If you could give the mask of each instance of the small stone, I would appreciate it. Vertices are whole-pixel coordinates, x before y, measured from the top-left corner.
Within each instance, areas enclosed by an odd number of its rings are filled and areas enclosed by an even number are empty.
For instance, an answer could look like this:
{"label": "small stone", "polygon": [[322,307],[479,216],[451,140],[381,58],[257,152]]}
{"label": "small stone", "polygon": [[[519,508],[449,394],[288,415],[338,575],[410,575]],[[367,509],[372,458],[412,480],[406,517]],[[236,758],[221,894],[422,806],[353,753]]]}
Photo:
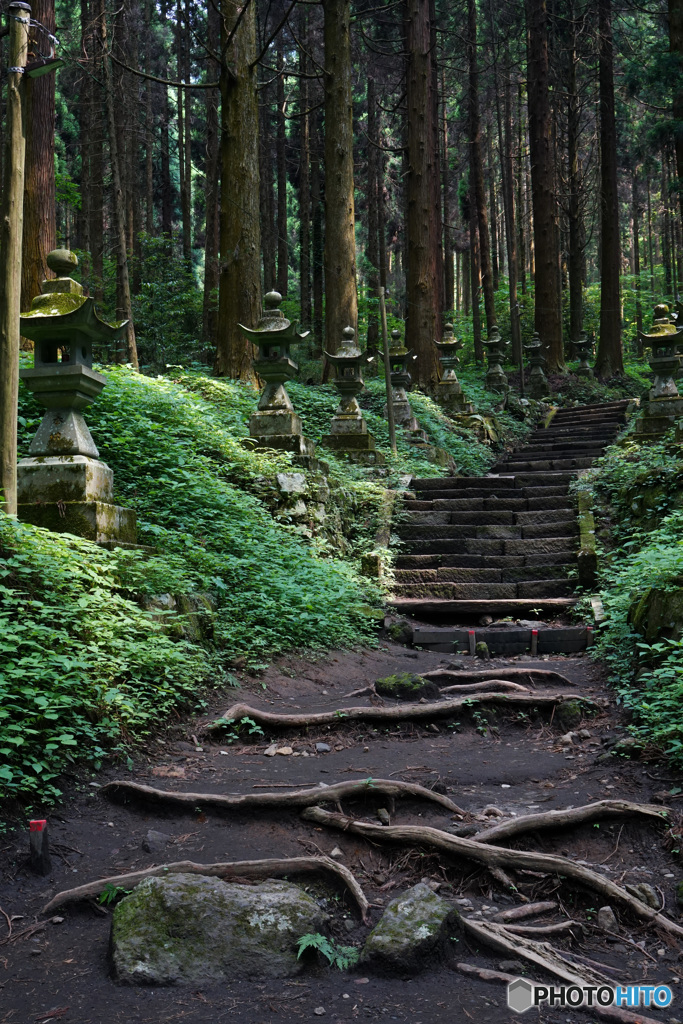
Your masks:
{"label": "small stone", "polygon": [[440,731],[438,727],[435,723],[430,723],[426,726],[427,730],[433,733],[440,733]]}
{"label": "small stone", "polygon": [[145,838],[142,843],[142,849],[146,852],[152,854],[159,854],[165,851],[166,847],[173,839],[173,837],[164,833],[154,830],[149,830]]}
{"label": "small stone", "polygon": [[381,824],[385,826],[390,826],[390,816],[388,810],[385,808],[378,808],[377,812],[377,817]]}
{"label": "small stone", "polygon": [[449,939],[457,925],[458,914],[453,906],[430,890],[426,885],[420,883],[390,901],[380,920],[368,937],[360,957],[360,963],[382,973],[391,972],[414,974],[426,966],[433,967],[448,955]]}
{"label": "small stone", "polygon": [[275,744],[271,744],[264,752],[264,756],[273,757],[277,751],[277,748]]}
{"label": "small stone", "polygon": [[665,956],[667,952],[665,948],[661,948],[657,950],[657,954],[660,956]]}
{"label": "small stone", "polygon": [[597,916],[597,924],[600,929],[604,931],[608,931],[618,933],[620,930],[615,914],[610,906],[606,906],[599,909]]}
{"label": "small stone", "polygon": [[592,734],[589,730],[584,728],[578,731],[578,735],[580,739],[585,740],[591,738]]}
{"label": "small stone", "polygon": [[369,979],[368,977],[364,977],[364,978],[357,979],[355,980],[355,984],[360,985],[369,983]]}
{"label": "small stone", "polygon": [[324,1007],[321,1006],[316,1008],[313,1010],[314,1015],[321,1016],[326,1014],[326,1009],[325,1011]]}
{"label": "small stone", "polygon": [[524,970],[525,966],[522,961],[513,959],[507,960],[500,961],[498,967],[500,971],[519,974]]}
{"label": "small stone", "polygon": [[342,850],[337,846],[330,852],[330,857],[337,859],[343,859],[344,855]]}
{"label": "small stone", "polygon": [[343,922],[344,927],[347,932],[351,932],[355,930],[355,924],[353,920],[349,918],[345,918]]}
{"label": "small stone", "polygon": [[572,745],[574,741],[574,738],[577,734],[573,732],[569,732],[559,738],[562,745]]}
{"label": "small stone", "polygon": [[331,746],[323,742],[317,742],[316,745],[316,752],[320,753],[329,752],[331,751]]}
{"label": "small stone", "polygon": [[491,816],[500,817],[504,817],[504,812],[494,805],[488,805],[482,810],[482,815],[487,817]]}
{"label": "small stone", "polygon": [[59,916],[55,916],[50,919],[52,924],[59,924],[63,923],[64,919],[64,917]]}
{"label": "small stone", "polygon": [[507,789],[511,788],[510,784],[501,784],[501,788],[506,789]]}
{"label": "small stone", "polygon": [[288,746],[276,749],[275,753],[279,755],[288,756],[293,754],[293,748]]}
{"label": "small stone", "polygon": [[362,751],[366,753],[369,752],[369,748],[368,746],[364,746]]}
{"label": "small stone", "polygon": [[342,996],[343,999],[349,999],[350,997],[351,996],[347,993],[344,993]]}
{"label": "small stone", "polygon": [[324,689],[320,692],[324,695],[328,695],[328,691]]}

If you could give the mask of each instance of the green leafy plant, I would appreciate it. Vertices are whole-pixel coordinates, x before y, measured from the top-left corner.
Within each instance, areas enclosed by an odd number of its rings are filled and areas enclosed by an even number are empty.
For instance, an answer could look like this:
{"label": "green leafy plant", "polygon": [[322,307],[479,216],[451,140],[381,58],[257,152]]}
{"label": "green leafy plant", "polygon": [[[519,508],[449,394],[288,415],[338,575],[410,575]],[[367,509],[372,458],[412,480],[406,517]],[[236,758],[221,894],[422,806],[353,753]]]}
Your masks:
{"label": "green leafy plant", "polygon": [[252,718],[245,716],[239,720],[222,718],[217,719],[211,724],[215,727],[223,727],[227,730],[222,735],[222,739],[229,744],[242,739],[245,733],[249,736],[264,737],[264,730]]}
{"label": "green leafy plant", "polygon": [[320,933],[308,933],[297,940],[298,950],[297,959],[308,949],[313,949],[322,954],[331,966],[343,970],[347,970],[356,964],[359,958],[360,952],[355,946],[343,946],[328,938]]}
{"label": "green leafy plant", "polygon": [[119,899],[133,891],[115,885],[111,883],[107,883],[100,894],[98,901],[101,905],[111,905]]}

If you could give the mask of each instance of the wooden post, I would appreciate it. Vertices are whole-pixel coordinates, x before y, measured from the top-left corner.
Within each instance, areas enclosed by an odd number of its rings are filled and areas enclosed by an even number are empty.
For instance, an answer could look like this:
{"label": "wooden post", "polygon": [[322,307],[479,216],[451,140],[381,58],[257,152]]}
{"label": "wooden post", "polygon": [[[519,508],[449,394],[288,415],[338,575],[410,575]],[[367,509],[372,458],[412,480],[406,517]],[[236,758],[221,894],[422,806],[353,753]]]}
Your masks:
{"label": "wooden post", "polygon": [[390,367],[388,335],[385,299],[385,288],[380,286],[378,290],[380,307],[384,358],[386,392],[387,396],[387,415],[391,448],[394,455],[397,455],[395,423],[394,419],[393,398],[390,376],[391,371]]}
{"label": "wooden post", "polygon": [[6,136],[2,198],[0,210],[0,375],[0,509],[14,516],[17,511],[17,421],[19,366],[20,316],[25,154],[24,102],[25,90],[21,81],[27,60],[29,28],[31,7],[25,2],[12,2],[8,8],[9,30],[9,63],[7,71]]}

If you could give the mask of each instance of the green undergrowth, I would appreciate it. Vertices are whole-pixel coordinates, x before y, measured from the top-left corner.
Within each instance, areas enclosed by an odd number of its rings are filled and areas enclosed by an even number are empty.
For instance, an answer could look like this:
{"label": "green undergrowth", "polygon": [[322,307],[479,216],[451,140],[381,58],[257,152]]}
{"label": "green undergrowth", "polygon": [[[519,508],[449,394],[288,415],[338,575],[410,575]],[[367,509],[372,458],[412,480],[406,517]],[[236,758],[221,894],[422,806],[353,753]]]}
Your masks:
{"label": "green undergrowth", "polygon": [[598,631],[595,655],[608,664],[619,699],[632,718],[631,730],[644,745],[655,745],[678,767],[683,767],[683,645],[674,611],[659,636],[644,637],[636,610],[649,603],[651,592],[663,595],[663,603],[673,605],[673,597],[683,586],[683,465],[672,436],[657,444],[640,446],[631,440],[608,449],[582,481],[582,486],[590,485],[601,547],[600,568],[600,593],[607,619]]}

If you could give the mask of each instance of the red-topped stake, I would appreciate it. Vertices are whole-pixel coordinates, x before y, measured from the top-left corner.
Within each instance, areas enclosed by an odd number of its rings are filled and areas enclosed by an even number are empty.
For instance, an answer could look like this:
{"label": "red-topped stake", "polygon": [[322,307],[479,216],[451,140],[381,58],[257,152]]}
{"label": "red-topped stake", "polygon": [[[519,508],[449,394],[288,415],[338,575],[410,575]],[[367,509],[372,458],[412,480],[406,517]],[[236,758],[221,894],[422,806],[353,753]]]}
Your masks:
{"label": "red-topped stake", "polygon": [[35,819],[29,821],[30,861],[31,868],[36,874],[45,875],[50,874],[51,866],[49,851],[49,842],[47,824],[47,819]]}

